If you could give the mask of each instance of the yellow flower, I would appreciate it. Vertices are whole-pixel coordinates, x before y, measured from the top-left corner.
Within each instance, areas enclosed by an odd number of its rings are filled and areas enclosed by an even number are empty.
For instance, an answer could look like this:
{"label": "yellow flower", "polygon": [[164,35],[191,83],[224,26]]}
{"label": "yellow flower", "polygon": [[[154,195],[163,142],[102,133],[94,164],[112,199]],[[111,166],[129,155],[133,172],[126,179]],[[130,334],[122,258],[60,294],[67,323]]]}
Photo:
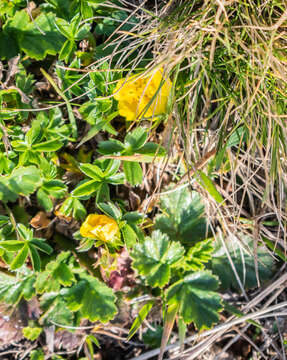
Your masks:
{"label": "yellow flower", "polygon": [[151,73],[144,77],[139,77],[138,75],[134,75],[125,79],[121,79],[118,83],[114,92],[114,97],[118,102],[118,106],[119,114],[124,117],[129,121],[139,120],[143,117],[147,118],[156,116],[165,113],[169,96],[171,90],[172,84],[169,78],[163,77],[163,69],[159,69]]}
{"label": "yellow flower", "polygon": [[119,238],[120,236],[119,228],[117,222],[113,219],[105,215],[89,214],[80,229],[80,234],[84,237],[93,238],[100,241],[105,242],[112,242],[115,238]]}

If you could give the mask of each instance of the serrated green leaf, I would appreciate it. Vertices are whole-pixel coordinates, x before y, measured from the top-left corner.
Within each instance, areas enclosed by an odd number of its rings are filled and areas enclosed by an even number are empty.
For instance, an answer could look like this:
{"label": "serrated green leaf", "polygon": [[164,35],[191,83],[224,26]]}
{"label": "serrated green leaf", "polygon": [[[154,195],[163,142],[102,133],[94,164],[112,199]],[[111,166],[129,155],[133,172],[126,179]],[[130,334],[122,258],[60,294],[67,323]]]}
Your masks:
{"label": "serrated green leaf", "polygon": [[13,277],[7,276],[0,272],[0,300],[6,302],[7,304],[11,304],[16,305],[23,297],[27,300],[30,300],[34,295],[35,291],[34,287],[35,279],[35,275],[27,275],[23,276],[20,273],[18,277]]}
{"label": "serrated green leaf", "polygon": [[62,325],[69,325],[73,324],[74,316],[73,312],[68,308],[66,303],[62,296],[54,293],[45,293],[41,298],[41,303],[40,301],[41,308],[45,311],[41,317],[39,321],[40,324],[45,324],[45,322],[48,324],[54,323]]}
{"label": "serrated green leaf", "polygon": [[69,253],[63,253],[58,255],[57,259],[49,262],[46,266],[45,270],[38,274],[35,286],[38,293],[51,292],[57,292],[61,289],[61,285],[66,286],[71,286],[75,279],[74,275],[68,265],[64,262],[66,259]]}
{"label": "serrated green leaf", "polygon": [[53,248],[49,245],[46,243],[44,239],[33,238],[30,242],[34,247],[45,253],[49,255],[53,252]]}
{"label": "serrated green leaf", "polygon": [[126,179],[132,186],[137,185],[142,183],[143,173],[142,169],[139,163],[133,162],[124,161],[123,164],[123,168]]}
{"label": "serrated green leaf", "polygon": [[143,146],[146,141],[148,137],[147,131],[143,128],[142,127],[138,127],[130,133],[127,134],[125,138],[125,143],[126,147],[131,148],[133,152],[137,151],[139,149]]}
{"label": "serrated green leaf", "polygon": [[0,243],[0,247],[8,251],[17,251],[23,248],[25,244],[23,241],[17,240],[8,240],[4,241],[1,241]]}
{"label": "serrated green leaf", "polygon": [[34,271],[40,271],[41,267],[41,262],[40,257],[37,250],[32,246],[29,246],[29,252],[32,263],[32,264]]}
{"label": "serrated green leaf", "polygon": [[212,257],[213,256],[211,256],[214,249],[212,245],[212,239],[208,239],[201,241],[196,244],[192,247],[189,250],[186,256],[186,260],[185,269],[188,270],[196,271],[200,270],[204,270],[206,262],[207,264]]}
{"label": "serrated green leaf", "polygon": [[81,164],[79,167],[82,172],[87,176],[95,180],[100,181],[104,176],[103,172],[102,171],[97,165],[89,164]]}
{"label": "serrated green leaf", "polygon": [[172,266],[175,266],[182,257],[184,253],[184,248],[179,243],[170,241],[166,235],[157,230],[152,233],[152,238],[146,238],[144,242],[136,245],[131,255],[133,259],[133,266],[139,273],[141,275],[145,276],[148,284],[154,287],[157,286],[162,287],[168,283],[170,278],[170,271]]}
{"label": "serrated green leaf", "polygon": [[179,305],[179,314],[187,324],[193,322],[199,330],[210,329],[214,323],[218,322],[219,318],[219,312],[222,308],[220,295],[215,291],[218,286],[218,281],[209,271],[199,271],[187,275],[182,279],[178,281],[168,288],[166,292],[166,300],[169,306],[175,305]]}
{"label": "serrated green leaf", "polygon": [[40,170],[33,166],[28,166],[30,167],[24,167],[15,169],[8,178],[8,182],[10,189],[18,195],[25,195],[25,196],[29,195],[34,192],[41,183],[42,182]]}
{"label": "serrated green leaf", "polygon": [[201,197],[196,191],[190,192],[187,188],[179,189],[171,189],[171,192],[160,197],[160,207],[163,214],[156,216],[155,223],[155,228],[168,235],[172,239],[177,240],[185,244],[191,245],[196,243],[199,241],[206,239],[209,233],[208,228],[204,214],[204,205]]}
{"label": "serrated green leaf", "polygon": [[22,328],[22,332],[25,338],[27,338],[29,340],[33,341],[37,339],[41,333],[43,329],[38,327],[27,327],[29,326]]}
{"label": "serrated green leaf", "polygon": [[127,224],[126,224],[121,228],[121,232],[125,243],[127,247],[128,248],[129,248],[133,247],[136,243],[137,239],[137,235],[131,226]]}
{"label": "serrated green leaf", "polygon": [[96,180],[92,180],[83,183],[78,186],[72,191],[71,195],[77,197],[81,197],[90,195],[96,191],[97,191],[101,184],[101,183]]}
{"label": "serrated green leaf", "polygon": [[65,286],[71,286],[75,279],[75,278],[73,274],[69,268],[65,263],[60,263],[53,272],[53,277],[54,279],[58,279],[59,283]]}
{"label": "serrated green leaf", "polygon": [[51,13],[47,13],[43,12],[31,22],[28,13],[24,10],[16,12],[13,18],[10,18],[6,23],[4,27],[4,33],[10,38],[12,43],[14,39],[16,40],[20,49],[25,52],[28,56],[37,60],[42,60],[48,55],[56,55],[60,50],[64,41],[64,37],[57,30],[55,26],[55,15]]}
{"label": "serrated green leaf", "polygon": [[95,278],[89,275],[81,275],[82,281],[75,285],[71,287],[67,293],[66,292],[65,298],[67,301],[67,306],[73,310],[78,309],[83,317],[88,319],[91,321],[100,321],[105,323],[113,318],[117,312],[117,307],[116,309],[115,302],[116,298],[114,294],[112,289],[108,287],[102,282]]}
{"label": "serrated green leaf", "polygon": [[120,209],[114,203],[110,202],[106,203],[99,203],[98,206],[105,214],[111,217],[116,220],[119,220],[121,217],[122,213]]}
{"label": "serrated green leaf", "polygon": [[21,267],[25,262],[28,256],[29,248],[27,244],[26,243],[20,251],[19,251],[17,255],[14,259],[10,265],[11,270],[15,270]]}
{"label": "serrated green leaf", "polygon": [[50,198],[46,191],[44,191],[41,187],[37,192],[37,200],[39,204],[39,205],[43,207],[45,211],[49,212],[53,210],[53,202]]}

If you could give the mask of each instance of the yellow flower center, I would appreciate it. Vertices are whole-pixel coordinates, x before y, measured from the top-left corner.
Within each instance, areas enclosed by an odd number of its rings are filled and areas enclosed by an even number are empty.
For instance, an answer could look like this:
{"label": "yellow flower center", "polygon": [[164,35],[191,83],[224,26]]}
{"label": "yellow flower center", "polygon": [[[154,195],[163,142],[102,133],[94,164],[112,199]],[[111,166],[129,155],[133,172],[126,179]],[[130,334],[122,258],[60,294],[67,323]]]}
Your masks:
{"label": "yellow flower center", "polygon": [[139,120],[144,117],[147,118],[154,118],[158,115],[165,113],[172,85],[172,84],[169,78],[164,78],[162,69],[150,73],[149,76],[139,77],[134,75],[125,79],[121,79],[118,83],[114,92],[114,97],[118,102],[118,106],[119,114],[124,117],[129,121]]}
{"label": "yellow flower center", "polygon": [[80,234],[84,237],[92,238],[98,240],[105,242],[111,242],[115,238],[120,236],[119,228],[117,222],[113,219],[105,215],[91,214],[86,218],[80,229]]}

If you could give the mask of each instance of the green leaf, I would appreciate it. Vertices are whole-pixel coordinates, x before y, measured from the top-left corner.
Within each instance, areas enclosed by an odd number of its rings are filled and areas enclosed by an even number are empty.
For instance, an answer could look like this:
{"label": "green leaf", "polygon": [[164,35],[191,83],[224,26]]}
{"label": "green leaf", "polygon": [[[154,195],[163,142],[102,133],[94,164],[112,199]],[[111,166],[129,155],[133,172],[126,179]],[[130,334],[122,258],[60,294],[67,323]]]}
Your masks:
{"label": "green leaf", "polygon": [[42,189],[44,190],[52,196],[56,198],[62,198],[65,194],[67,190],[67,186],[60,180],[55,179],[44,182]]}
{"label": "green leaf", "polygon": [[22,249],[25,244],[25,242],[18,240],[7,240],[5,241],[1,241],[0,243],[0,247],[8,251],[17,251],[21,249]]}
{"label": "green leaf", "polygon": [[136,243],[137,239],[137,235],[131,226],[127,224],[126,224],[121,228],[121,232],[125,243],[127,247],[128,248],[129,248],[133,247]]}
{"label": "green leaf", "polygon": [[30,354],[30,360],[44,360],[45,358],[43,351],[40,349],[36,349],[38,350],[32,350]]}
{"label": "green leaf", "polygon": [[100,344],[96,337],[90,334],[89,336],[88,334],[88,338],[99,348],[100,348]]}
{"label": "green leaf", "polygon": [[125,146],[132,149],[132,151],[136,151],[142,147],[146,141],[148,137],[148,133],[147,132],[144,128],[140,127],[138,127],[130,133],[127,134],[125,138]]}
{"label": "green leaf", "polygon": [[41,185],[41,177],[40,170],[33,166],[28,166],[30,167],[24,167],[15,169],[8,178],[8,181],[9,187],[12,191],[18,195],[22,195],[26,196],[29,195],[34,192],[37,188],[37,187]]}
{"label": "green leaf", "polygon": [[101,210],[102,211],[108,216],[112,217],[113,219],[118,220],[121,218],[122,213],[120,209],[114,203],[110,202],[106,203],[99,203],[98,206]]}
{"label": "green leaf", "polygon": [[48,194],[44,190],[40,188],[37,192],[37,200],[40,206],[42,206],[46,212],[49,212],[53,210],[53,202],[50,198]]}
{"label": "green leaf", "polygon": [[8,304],[13,304],[13,306],[17,304],[23,297],[27,300],[30,300],[34,296],[35,292],[34,286],[35,280],[35,276],[29,273],[25,275],[19,273],[17,277],[8,276],[0,272],[0,300]]}
{"label": "green leaf", "polygon": [[46,266],[45,270],[40,273],[37,277],[35,286],[38,293],[51,292],[55,292],[60,291],[61,285],[66,286],[71,286],[75,279],[74,275],[69,266],[64,262],[69,254],[67,251],[66,253],[62,253],[58,256],[56,260],[49,262]]}
{"label": "green leaf", "polygon": [[63,325],[69,325],[73,324],[74,316],[73,312],[69,310],[65,301],[62,296],[55,293],[45,293],[41,298],[41,303],[40,301],[41,308],[44,312],[39,321],[40,324],[45,324],[49,325],[54,322],[55,323]]}
{"label": "green leaf", "polygon": [[200,171],[199,172],[201,180],[201,183],[203,187],[214,199],[217,203],[223,203],[224,201],[223,197],[221,195],[217,190],[213,182],[204,172]]}
{"label": "green leaf", "polygon": [[142,169],[139,163],[133,162],[124,161],[123,164],[123,168],[126,178],[126,179],[132,186],[137,185],[142,183],[143,174]]}
{"label": "green leaf", "polygon": [[82,172],[87,176],[95,180],[100,181],[104,176],[103,172],[102,171],[97,165],[89,164],[81,164],[79,167]]}
{"label": "green leaf", "polygon": [[81,197],[90,195],[98,190],[98,189],[101,184],[101,183],[96,180],[92,180],[83,183],[78,186],[72,191],[71,195],[77,197]]}
{"label": "green leaf", "polygon": [[[257,280],[256,278],[253,240],[244,234],[237,234],[240,237],[240,247],[238,242],[239,240],[235,241],[231,238],[226,239],[226,245],[235,268],[240,279],[246,290],[257,286]],[[229,288],[239,290],[240,288],[221,242],[218,238],[214,242],[215,248],[210,265],[213,273],[217,275],[221,283],[220,289],[225,290]],[[273,259],[264,248],[258,247],[257,251],[259,279],[264,282],[272,277],[274,263]]]}
{"label": "green leaf", "polygon": [[10,219],[8,216],[0,215],[0,227],[9,223]]}
{"label": "green leaf", "polygon": [[28,240],[28,241],[32,239],[33,235],[33,231],[25,226],[26,225],[21,224],[17,224],[17,225],[16,229],[20,237],[24,240]]}
{"label": "green leaf", "polygon": [[151,162],[156,160],[155,158],[159,157],[163,157],[166,156],[166,151],[163,147],[156,143],[150,142],[148,142],[142,147],[138,150],[137,149],[137,153],[144,155],[145,155],[145,162]]}
{"label": "green leaf", "polygon": [[72,130],[72,135],[74,139],[73,140],[77,137],[77,126],[76,121],[71,104],[66,96],[59,88],[52,77],[43,69],[42,68],[40,69],[42,73],[52,86],[57,93],[58,95],[62,97],[66,105],[71,126]]}
{"label": "green leaf", "polygon": [[41,333],[43,329],[39,327],[24,327],[22,330],[22,332],[25,338],[27,338],[29,340],[33,341],[37,339]]}
{"label": "green leaf", "polygon": [[112,139],[114,140],[102,141],[99,144],[98,152],[103,155],[117,154],[120,153],[125,150],[125,148],[123,144],[120,141],[116,140]]}
{"label": "green leaf", "polygon": [[129,340],[133,337],[140,327],[142,323],[145,319],[152,308],[154,304],[154,302],[155,301],[151,300],[144,305],[139,312],[130,329],[129,332],[127,339],[128,340]]}
{"label": "green leaf", "polygon": [[207,239],[199,242],[189,249],[189,250],[186,256],[186,260],[185,269],[191,270],[193,271],[204,270],[206,262],[207,264],[212,257],[212,253],[214,249],[212,243],[213,239]]}
{"label": "green leaf", "polygon": [[56,55],[60,50],[64,41],[64,37],[58,32],[55,26],[55,14],[42,12],[32,22],[28,14],[24,9],[15,13],[14,18],[10,18],[6,23],[3,29],[5,35],[9,37],[9,42],[16,41],[20,49],[25,52],[28,56],[37,60],[42,60],[48,55]]}
{"label": "green leaf", "polygon": [[215,291],[218,286],[218,281],[209,271],[199,271],[187,275],[182,279],[178,281],[168,288],[166,292],[166,300],[169,306],[179,306],[179,314],[183,319],[185,323],[189,323],[193,322],[198,329],[198,330],[209,329],[219,320],[219,312],[222,308],[220,295]]}
{"label": "green leaf", "polygon": [[87,213],[85,208],[79,200],[75,198],[69,197],[63,203],[60,209],[60,213],[61,213],[66,216],[71,216],[75,218],[77,220],[81,220],[85,218]]}
{"label": "green leaf", "polygon": [[36,144],[32,146],[32,149],[39,152],[53,152],[58,150],[64,145],[59,140],[53,139],[51,140],[50,140]]}
{"label": "green leaf", "polygon": [[155,286],[162,287],[168,283],[170,278],[171,267],[176,266],[184,254],[184,248],[177,242],[170,241],[166,235],[157,230],[152,233],[152,238],[147,237],[144,242],[136,245],[131,255],[133,259],[133,267],[138,271],[140,275],[145,276],[147,282],[150,286],[157,287]]}
{"label": "green leaf", "polygon": [[40,271],[41,267],[41,262],[40,257],[37,250],[32,246],[29,246],[29,252],[32,263],[32,264],[34,271]]}
{"label": "green leaf", "polygon": [[102,282],[95,278],[89,275],[81,275],[81,281],[75,285],[70,288],[66,293],[65,298],[67,302],[67,306],[73,311],[76,309],[80,311],[82,317],[89,319],[91,321],[100,321],[105,323],[113,318],[117,312],[117,309],[115,305],[116,298],[114,294],[112,289],[108,287]]}
{"label": "green leaf", "polygon": [[30,242],[34,247],[45,253],[49,255],[53,252],[53,248],[45,242],[45,239],[33,238]]}
{"label": "green leaf", "polygon": [[28,256],[29,249],[28,245],[25,244],[21,250],[19,252],[10,265],[11,270],[14,270],[20,268],[25,262]]}
{"label": "green leaf", "polygon": [[163,214],[156,216],[155,223],[155,228],[168,235],[170,239],[177,240],[185,244],[191,245],[195,244],[199,241],[204,240],[209,234],[208,227],[204,215],[205,211],[204,204],[200,195],[196,191],[191,192],[186,188],[171,189],[171,192],[160,197],[160,208]]}

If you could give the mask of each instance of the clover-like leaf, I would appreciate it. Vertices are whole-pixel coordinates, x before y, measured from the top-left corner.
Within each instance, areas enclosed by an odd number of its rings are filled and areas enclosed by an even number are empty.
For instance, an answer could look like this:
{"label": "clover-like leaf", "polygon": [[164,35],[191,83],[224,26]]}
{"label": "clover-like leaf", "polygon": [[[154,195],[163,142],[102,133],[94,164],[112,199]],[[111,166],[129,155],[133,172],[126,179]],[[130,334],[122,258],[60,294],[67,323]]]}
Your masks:
{"label": "clover-like leaf", "polygon": [[183,319],[185,323],[189,323],[194,322],[195,326],[200,330],[209,329],[219,320],[219,312],[222,308],[220,295],[215,291],[218,286],[218,281],[209,271],[199,271],[187,275],[183,278],[175,283],[166,290],[166,298],[168,305],[179,305],[179,314]]}
{"label": "clover-like leaf", "polygon": [[152,238],[147,237],[144,242],[136,245],[134,250],[131,255],[133,259],[133,266],[139,273],[141,275],[145,277],[148,284],[154,287],[157,286],[162,287],[168,283],[171,273],[171,267],[176,266],[178,262],[182,257],[184,253],[184,249],[179,243],[171,241],[167,236],[159,231],[154,231],[152,234]]}

